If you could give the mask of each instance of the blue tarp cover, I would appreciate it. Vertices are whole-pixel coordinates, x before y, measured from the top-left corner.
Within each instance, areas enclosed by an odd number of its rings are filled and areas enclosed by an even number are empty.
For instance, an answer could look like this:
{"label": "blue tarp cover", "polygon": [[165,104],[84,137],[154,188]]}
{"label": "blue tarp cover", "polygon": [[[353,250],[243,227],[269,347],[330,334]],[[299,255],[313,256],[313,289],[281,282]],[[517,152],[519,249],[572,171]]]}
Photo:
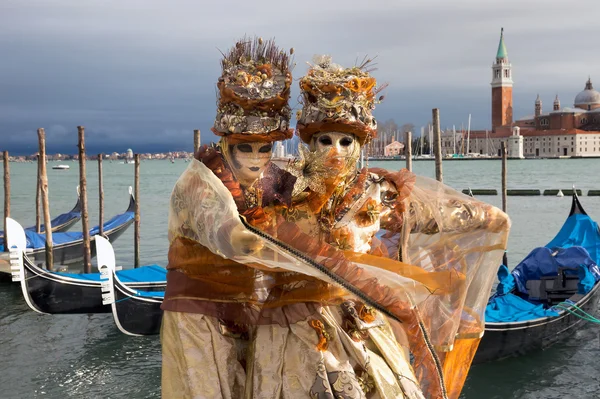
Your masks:
{"label": "blue tarp cover", "polygon": [[514,288],[516,283],[515,279],[508,269],[506,265],[501,265],[497,273],[498,278],[499,282],[496,288],[496,293],[499,295],[507,294],[511,292]]}
{"label": "blue tarp cover", "polygon": [[[597,280],[596,276],[591,272],[589,268],[583,265],[580,265],[578,271],[579,282],[578,283],[578,294],[584,295],[591,291],[595,284],[596,284]],[[599,267],[595,265],[596,269]]]}
{"label": "blue tarp cover", "polygon": [[[81,217],[81,212],[67,212],[69,213],[62,214],[57,217],[51,221],[51,226],[56,226],[61,225],[73,219],[77,219]],[[33,226],[25,228],[25,231],[31,231],[35,232],[37,227]],[[0,231],[0,243],[4,243],[3,239],[4,235],[4,231]],[[43,223],[41,226],[41,231],[45,231],[45,226]]]}
{"label": "blue tarp cover", "polygon": [[[70,221],[74,219],[77,219],[81,217],[81,212],[71,212],[63,214],[62,214],[52,220],[51,219],[50,225],[53,226],[58,226]],[[29,227],[24,230],[36,231],[36,227],[34,225],[33,227]],[[41,223],[41,231],[45,231],[45,225]]]}
{"label": "blue tarp cover", "polygon": [[146,291],[136,291],[137,296],[146,297],[160,297],[164,298],[165,292],[166,291],[152,291],[154,292]]}
{"label": "blue tarp cover", "polygon": [[[528,293],[526,286],[527,280],[540,280],[541,277],[557,275],[559,267],[567,267],[577,269],[581,265],[586,266],[594,277],[596,281],[600,281],[600,271],[597,265],[590,257],[585,248],[576,246],[566,248],[558,248],[552,249],[545,247],[536,248],[520,263],[515,267],[511,273],[515,280],[517,291],[524,295]],[[569,275],[578,275],[578,270],[568,271],[564,272]],[[551,256],[555,252],[557,252],[555,256]]]}
{"label": "blue tarp cover", "polygon": [[530,320],[545,317],[555,317],[560,314],[551,310],[544,309],[543,305],[535,305],[513,294],[509,293],[508,294],[495,296],[490,299],[486,308],[485,317],[485,322],[514,322]]}
{"label": "blue tarp cover", "polygon": [[598,224],[587,215],[578,214],[574,214],[567,219],[558,234],[545,246],[548,248],[568,248],[574,246],[580,246],[585,248],[592,259],[596,264],[600,263],[600,234],[598,228]]}
{"label": "blue tarp cover", "polygon": [[[148,265],[137,268],[118,271],[116,273],[120,281],[124,283],[143,282],[159,282],[166,281],[167,270],[159,265]],[[100,273],[93,273],[83,274],[71,273],[51,272],[55,274],[76,279],[91,281],[101,281],[100,277]]]}
{"label": "blue tarp cover", "polygon": [[[52,240],[54,245],[58,245],[83,239],[83,232],[57,232],[52,234]],[[38,249],[45,248],[45,241],[46,239],[45,234],[38,234],[33,231],[26,230],[25,232],[27,240],[27,248]],[[134,212],[126,212],[116,216],[103,224],[105,232],[113,229],[133,219],[134,217]],[[99,231],[99,226],[96,226],[90,230],[90,236],[97,235]]]}

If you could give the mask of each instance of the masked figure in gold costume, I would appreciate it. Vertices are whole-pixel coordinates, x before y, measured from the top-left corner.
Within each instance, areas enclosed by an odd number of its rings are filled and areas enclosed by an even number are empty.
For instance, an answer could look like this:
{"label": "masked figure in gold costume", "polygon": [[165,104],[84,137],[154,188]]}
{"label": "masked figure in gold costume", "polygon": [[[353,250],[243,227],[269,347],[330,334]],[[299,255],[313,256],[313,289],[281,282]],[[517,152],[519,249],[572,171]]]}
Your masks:
{"label": "masked figure in gold costume", "polygon": [[[430,296],[417,306],[409,302],[402,313],[403,329],[396,328],[397,344],[392,341],[381,342],[389,328],[383,316],[358,300],[345,301],[339,308],[328,307],[328,311],[344,319],[345,332],[368,348],[377,347],[379,351],[365,352],[364,358],[384,360],[392,370],[404,361],[399,344],[407,342],[414,357],[413,366],[417,375],[396,373],[398,385],[406,394],[407,385],[402,378],[417,380],[428,396],[458,396],[482,332],[481,315],[489,291],[478,284],[488,287],[505,245],[510,223],[506,215],[498,209],[467,197],[430,179],[418,177],[407,171],[391,172],[378,168],[356,171],[361,149],[375,136],[377,124],[371,112],[383,97],[379,97],[375,79],[366,70],[370,61],[361,66],[346,68],[333,64],[329,56],[316,58],[307,75],[300,80],[303,108],[299,114],[297,131],[302,140],[309,145],[309,151],[300,147],[302,157],[288,169],[297,177],[292,206],[284,209],[286,220],[292,221],[306,233],[344,252],[347,258],[385,268],[385,261],[373,259],[370,255],[406,262],[431,272],[430,278],[438,279]],[[375,372],[371,376],[378,388],[384,385]],[[426,341],[436,341],[438,353],[433,353]],[[456,284],[463,277],[476,283],[471,287],[464,282]],[[456,341],[456,350],[450,350]]]}
{"label": "masked figure in gold costume", "polygon": [[[325,61],[313,66],[301,83],[304,109],[297,128],[300,135],[311,147],[287,174],[266,162],[267,143],[287,136],[289,84],[286,56],[271,44],[239,42],[225,57],[219,88],[220,100],[214,132],[224,137],[219,149],[204,149],[177,182],[172,194],[169,221],[169,272],[162,332],[164,397],[282,398],[457,398],[483,327],[482,314],[506,240],[508,221],[502,213],[441,186],[420,187],[412,173],[355,170],[361,145],[376,133],[372,110],[377,101],[374,79],[359,67],[344,69]],[[385,243],[379,243],[374,234],[386,228]]]}
{"label": "masked figure in gold costume", "polygon": [[[219,96],[217,115],[212,130],[221,139],[217,147],[203,147],[178,181],[172,195],[169,219],[169,237],[170,241],[167,290],[163,306],[164,312],[162,335],[163,351],[162,397],[170,398],[199,397],[239,398],[244,396],[246,383],[245,366],[248,343],[248,325],[255,324],[260,317],[260,311],[252,307],[252,301],[262,296],[259,280],[264,278],[259,264],[249,267],[231,260],[234,256],[252,253],[262,246],[260,240],[240,225],[237,215],[243,215],[248,222],[269,231],[269,217],[263,210],[263,203],[281,207],[290,201],[295,178],[270,163],[273,142],[290,138],[294,132],[289,128],[290,110],[288,103],[292,78],[289,68],[289,55],[283,52],[271,41],[243,38],[225,55],[222,61],[222,74],[217,84]],[[228,211],[235,211],[237,217],[232,221]]]}

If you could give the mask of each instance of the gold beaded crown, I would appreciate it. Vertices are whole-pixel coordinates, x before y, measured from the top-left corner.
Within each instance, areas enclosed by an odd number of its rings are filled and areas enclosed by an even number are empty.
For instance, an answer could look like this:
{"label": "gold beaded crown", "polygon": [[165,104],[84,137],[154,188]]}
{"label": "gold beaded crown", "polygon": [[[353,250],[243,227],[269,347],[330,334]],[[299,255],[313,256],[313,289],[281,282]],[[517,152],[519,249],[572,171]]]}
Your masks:
{"label": "gold beaded crown", "polygon": [[288,103],[292,78],[290,70],[290,56],[275,45],[274,41],[256,37],[252,39],[244,38],[237,42],[222,58],[222,74],[217,83],[218,93],[217,115],[212,130],[217,136],[226,136],[232,142],[262,141],[268,142],[290,138],[294,134],[289,125],[291,111]]}
{"label": "gold beaded crown", "polygon": [[300,81],[302,111],[298,113],[297,133],[304,142],[309,143],[315,133],[326,131],[334,131],[354,134],[362,144],[376,136],[377,128],[377,123],[372,114],[375,104],[382,100],[383,96],[377,99],[377,95],[383,88],[376,88],[376,79],[372,77],[366,68],[372,60],[363,61],[362,65],[349,68],[345,68],[333,63],[330,56],[319,56],[314,59],[307,74]]}

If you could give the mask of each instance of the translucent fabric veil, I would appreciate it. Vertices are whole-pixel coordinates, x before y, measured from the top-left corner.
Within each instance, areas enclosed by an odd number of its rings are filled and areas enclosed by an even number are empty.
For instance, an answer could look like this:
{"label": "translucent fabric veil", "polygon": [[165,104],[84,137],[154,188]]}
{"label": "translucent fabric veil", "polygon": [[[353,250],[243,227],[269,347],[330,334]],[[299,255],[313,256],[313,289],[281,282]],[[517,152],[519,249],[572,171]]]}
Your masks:
{"label": "translucent fabric veil", "polygon": [[[169,240],[186,239],[197,243],[217,255],[248,266],[253,272],[245,275],[243,284],[253,286],[251,291],[233,298],[230,294],[240,282],[228,273],[213,277],[223,289],[223,301],[243,301],[259,312],[296,301],[318,302],[324,305],[338,304],[347,298],[355,298],[378,310],[390,319],[401,322],[414,357],[413,368],[426,397],[457,398],[461,390],[484,327],[483,315],[494,277],[505,247],[509,225],[506,215],[494,208],[473,200],[428,179],[418,179],[406,203],[394,209],[396,223],[390,223],[383,239],[388,249],[386,257],[339,250],[314,237],[304,234],[297,225],[279,216],[276,210],[270,211],[271,223],[258,229],[243,221],[229,191],[205,165],[194,160],[178,181],[172,194],[169,218]],[[250,255],[235,252],[230,239],[232,230],[245,228],[257,234],[265,245],[261,250]],[[398,261],[399,253],[403,262]]]}
{"label": "translucent fabric veil", "polygon": [[[431,339],[440,357],[449,397],[458,397],[467,375],[473,357],[485,328],[484,315],[491,289],[507,243],[510,221],[502,211],[458,192],[434,180],[423,177],[416,177],[416,181],[404,207],[402,228],[398,228],[398,223],[389,223],[381,226],[390,230],[381,235],[391,257],[398,252],[402,261],[432,273],[449,272],[445,293],[436,292],[417,303],[418,316],[426,326],[425,330],[431,332]],[[417,354],[421,351],[418,337],[411,345],[416,358],[414,368],[424,390],[431,382],[426,379],[429,365],[425,355],[423,364],[419,363]]]}

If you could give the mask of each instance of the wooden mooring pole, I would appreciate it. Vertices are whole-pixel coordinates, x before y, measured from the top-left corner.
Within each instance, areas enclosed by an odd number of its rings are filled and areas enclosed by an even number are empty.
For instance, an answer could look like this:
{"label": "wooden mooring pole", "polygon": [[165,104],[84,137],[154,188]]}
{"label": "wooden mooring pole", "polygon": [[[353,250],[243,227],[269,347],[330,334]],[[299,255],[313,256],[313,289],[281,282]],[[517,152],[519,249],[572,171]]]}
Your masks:
{"label": "wooden mooring pole", "polygon": [[441,141],[441,133],[440,122],[439,109],[435,108],[432,112],[434,143],[435,165],[436,177],[436,181],[443,182],[442,162]]}
{"label": "wooden mooring pole", "polygon": [[48,182],[46,168],[45,132],[43,128],[38,129],[39,152],[38,163],[39,163],[40,187],[44,218],[44,222],[46,242],[45,249],[46,267],[49,271],[53,271],[53,246],[51,222],[50,216],[49,201]]}
{"label": "wooden mooring pole", "polygon": [[3,221],[4,225],[4,251],[9,253],[9,247],[7,243],[8,232],[7,231],[6,218],[10,216],[10,174],[9,159],[9,155],[8,151],[3,151],[4,182],[4,217]]}
{"label": "wooden mooring pole", "polygon": [[194,132],[194,150],[193,152],[194,156],[199,149],[201,144],[201,133],[199,129],[195,129]]}
{"label": "wooden mooring pole", "polygon": [[102,168],[103,154],[98,154],[98,173],[99,195],[99,235],[103,235],[104,231],[103,230],[104,202],[103,183],[103,172]]}
{"label": "wooden mooring pole", "polygon": [[406,132],[405,133],[405,150],[406,164],[406,168],[410,171],[412,171],[412,132],[408,131]]}
{"label": "wooden mooring pole", "polygon": [[[505,142],[501,142],[502,167],[502,211],[506,213],[507,207],[507,151]],[[505,251],[503,258],[503,264],[508,266],[507,259],[507,255]]]}
{"label": "wooden mooring pole", "polygon": [[84,273],[91,273],[91,255],[90,246],[89,223],[88,217],[87,196],[86,166],[85,139],[85,132],[83,126],[78,126],[78,138],[79,160],[80,182],[80,194],[82,218],[83,248],[83,257]]}
{"label": "wooden mooring pole", "polygon": [[140,261],[140,216],[139,198],[140,164],[140,159],[139,154],[134,154],[135,166],[134,189],[135,204],[134,231],[134,266],[135,268],[139,267]]}
{"label": "wooden mooring pole", "polygon": [[41,232],[41,220],[40,216],[41,198],[41,186],[40,181],[41,183],[40,174],[40,169],[39,152],[38,154],[37,176],[36,185],[36,216],[35,214],[36,220],[36,231],[39,235]]}

